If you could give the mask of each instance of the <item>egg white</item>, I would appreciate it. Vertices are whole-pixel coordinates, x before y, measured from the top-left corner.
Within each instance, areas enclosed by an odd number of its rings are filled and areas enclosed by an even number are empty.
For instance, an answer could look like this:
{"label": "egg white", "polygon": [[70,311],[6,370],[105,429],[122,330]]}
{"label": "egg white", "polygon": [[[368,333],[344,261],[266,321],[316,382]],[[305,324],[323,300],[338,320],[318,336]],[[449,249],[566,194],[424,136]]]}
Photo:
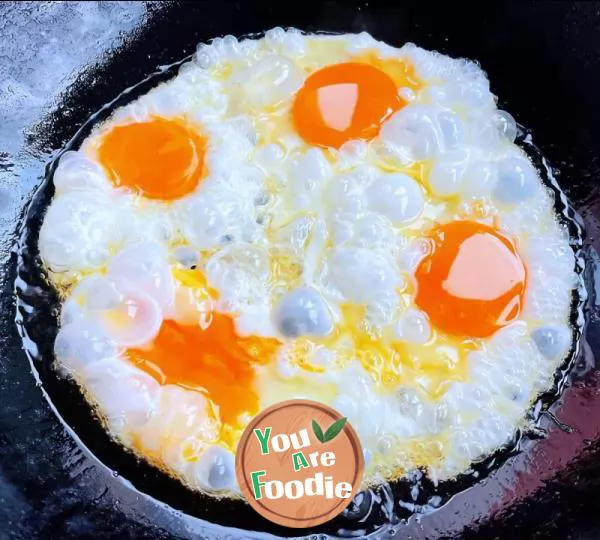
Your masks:
{"label": "egg white", "polygon": [[[577,274],[568,234],[554,215],[553,197],[522,150],[515,145],[516,125],[510,114],[498,110],[485,73],[473,62],[455,59],[408,44],[398,49],[373,39],[369,34],[325,36],[275,28],[260,39],[239,41],[230,35],[199,46],[193,60],[183,65],[176,77],[122,108],[93,130],[77,152],[65,152],[54,175],[55,194],[40,231],[39,248],[52,280],[65,294],[60,331],[55,346],[58,366],[78,380],[90,401],[97,405],[112,436],[196,489],[219,495],[237,493],[232,450],[218,441],[220,420],[211,416],[205,396],[174,385],[161,385],[123,358],[124,348],[149,344],[165,318],[201,324],[212,308],[233,315],[238,334],[279,338],[283,343],[275,363],[255,369],[261,409],[283,399],[312,398],[329,404],[346,416],[359,434],[366,458],[365,485],[400,477],[423,467],[434,481],[452,478],[509,441],[539,393],[549,388],[571,345],[570,307]],[[527,299],[519,320],[470,351],[463,376],[451,381],[440,397],[432,397],[428,377],[418,372],[391,386],[384,383],[376,370],[341,343],[322,344],[316,339],[345,322],[345,304],[364,307],[360,327],[418,347],[440,337],[407,288],[426,249],[423,238],[435,223],[467,218],[497,225],[515,238],[528,271]],[[391,116],[373,141],[349,141],[338,150],[309,147],[294,131],[289,116],[294,95],[312,70],[372,51],[381,59],[402,59],[412,64],[423,85],[420,90],[398,89],[409,104]],[[97,159],[97,142],[111,127],[154,117],[183,117],[207,138],[207,175],[192,194],[170,204],[153,201],[111,185]],[[219,296],[215,303],[174,279],[173,268],[199,267]],[[304,302],[313,301],[318,317],[307,327]],[[450,346],[440,353],[440,362],[451,362],[457,352]],[[137,305],[137,315],[130,316],[123,306]]]}

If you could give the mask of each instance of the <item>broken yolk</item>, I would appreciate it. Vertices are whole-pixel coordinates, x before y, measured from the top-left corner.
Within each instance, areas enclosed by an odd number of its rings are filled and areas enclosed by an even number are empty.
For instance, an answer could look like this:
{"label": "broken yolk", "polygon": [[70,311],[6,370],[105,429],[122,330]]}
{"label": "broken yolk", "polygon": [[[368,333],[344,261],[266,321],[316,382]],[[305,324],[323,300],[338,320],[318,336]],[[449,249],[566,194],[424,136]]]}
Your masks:
{"label": "broken yolk", "polygon": [[195,325],[183,325],[171,320],[164,321],[158,335],[147,349],[130,349],[127,353],[129,359],[141,369],[152,376],[161,384],[175,384],[204,392],[218,410],[218,414],[222,422],[230,426],[239,426],[239,416],[245,413],[256,414],[259,408],[259,398],[254,389],[254,366],[271,361],[280,343],[275,339],[256,337],[241,338],[236,334],[233,319],[227,315],[214,312],[211,323],[205,328]]}
{"label": "broken yolk", "polygon": [[426,312],[435,327],[448,334],[472,337],[487,337],[519,317],[525,291],[526,269],[512,242],[491,226],[471,221],[457,221],[439,227],[432,236],[433,244],[432,252],[420,263],[415,274],[418,288],[415,301],[418,306]]}
{"label": "broken yolk", "polygon": [[99,160],[107,172],[112,183],[116,186],[125,186],[151,199],[168,200],[177,199],[192,192],[198,185],[204,174],[205,139],[189,126],[177,119],[166,119],[155,117],[148,121],[118,126],[113,128],[101,139],[98,151]]}
{"label": "broken yolk", "polygon": [[348,141],[354,139],[368,140],[376,137],[385,118],[406,104],[398,95],[398,89],[393,79],[382,70],[368,64],[356,62],[350,62],[333,65],[320,69],[309,76],[297,94],[292,107],[292,115],[296,130],[306,142],[318,146],[338,148]]}

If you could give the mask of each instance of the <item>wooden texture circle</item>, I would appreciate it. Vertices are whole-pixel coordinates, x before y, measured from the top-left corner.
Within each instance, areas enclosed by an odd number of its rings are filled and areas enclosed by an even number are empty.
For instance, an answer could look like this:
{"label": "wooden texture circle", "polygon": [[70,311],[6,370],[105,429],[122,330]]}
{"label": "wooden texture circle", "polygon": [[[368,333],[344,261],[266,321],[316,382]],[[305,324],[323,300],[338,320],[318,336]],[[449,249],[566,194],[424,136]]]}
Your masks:
{"label": "wooden texture circle", "polygon": [[[337,421],[343,418],[337,411],[321,403],[308,400],[289,400],[274,405],[264,410],[251,421],[241,437],[236,454],[236,474],[241,491],[249,504],[266,519],[284,526],[296,528],[306,528],[315,526],[330,520],[342,512],[352,500],[360,486],[364,470],[364,460],[359,438],[347,421],[337,436],[324,442],[320,441],[313,431],[313,420],[321,427],[324,434]],[[259,481],[266,482],[276,480],[284,484],[293,480],[303,482],[319,473],[323,475],[323,485],[330,485],[334,491],[333,497],[327,498],[327,488],[322,494],[291,498],[284,496],[278,499],[269,498],[265,493],[259,500],[255,499],[251,474],[258,471],[265,471]],[[260,429],[263,435],[267,427],[271,428],[267,455],[262,454],[260,441],[253,430]],[[294,442],[293,434],[299,435],[304,429],[310,445],[303,448],[286,447],[288,442]],[[346,498],[335,496],[335,486],[346,481],[352,488],[350,496]],[[301,451],[310,466],[294,471],[293,454]],[[323,455],[328,452],[335,454],[335,462],[331,463],[331,454]],[[298,435],[297,441],[302,444],[305,439]],[[289,492],[296,496],[299,492],[294,489]],[[288,437],[276,437],[282,433]],[[273,443],[279,451],[274,452]]]}

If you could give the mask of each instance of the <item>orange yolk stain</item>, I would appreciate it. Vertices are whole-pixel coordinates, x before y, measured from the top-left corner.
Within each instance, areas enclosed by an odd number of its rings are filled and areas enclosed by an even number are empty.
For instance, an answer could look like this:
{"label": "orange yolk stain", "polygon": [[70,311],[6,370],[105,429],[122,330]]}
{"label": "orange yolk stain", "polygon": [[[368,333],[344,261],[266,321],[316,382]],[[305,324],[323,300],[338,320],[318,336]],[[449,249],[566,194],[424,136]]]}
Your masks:
{"label": "orange yolk stain", "polygon": [[277,340],[269,338],[251,337],[240,338],[236,333],[233,320],[230,316],[215,312],[211,323],[204,329],[197,325],[182,325],[171,320],[164,321],[158,335],[147,349],[130,349],[127,353],[129,359],[141,369],[152,376],[161,384],[176,384],[184,387],[201,391],[212,401],[222,422],[232,427],[238,425],[240,415],[247,413],[253,415],[257,413],[259,408],[259,398],[254,389],[254,366],[267,363],[272,359],[280,344]]}
{"label": "orange yolk stain", "polygon": [[311,74],[296,95],[292,108],[292,115],[296,130],[307,143],[319,146],[338,148],[348,141],[354,139],[369,140],[377,136],[381,125],[391,114],[405,105],[405,101],[398,95],[398,86],[394,79],[382,69],[366,63],[350,62],[328,66]]}
{"label": "orange yolk stain", "polygon": [[191,127],[179,120],[155,117],[149,121],[118,126],[113,128],[102,137],[98,149],[98,157],[114,186],[125,186],[151,199],[166,200],[174,200],[190,193],[196,188],[204,175],[204,160],[206,141]]}
{"label": "orange yolk stain", "polygon": [[416,304],[428,314],[434,326],[441,331],[452,335],[474,337],[488,337],[518,317],[522,306],[526,283],[526,269],[512,241],[491,226],[471,221],[458,221],[440,226],[432,235],[433,250],[419,265],[415,274],[417,286]]}

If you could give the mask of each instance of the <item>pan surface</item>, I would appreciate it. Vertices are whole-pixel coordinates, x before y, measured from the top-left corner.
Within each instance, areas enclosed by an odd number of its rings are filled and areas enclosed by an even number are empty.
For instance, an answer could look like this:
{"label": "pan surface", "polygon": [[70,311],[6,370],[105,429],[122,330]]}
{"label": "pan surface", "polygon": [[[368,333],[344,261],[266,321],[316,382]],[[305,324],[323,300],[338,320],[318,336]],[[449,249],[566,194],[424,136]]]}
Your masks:
{"label": "pan surface", "polygon": [[[19,218],[45,174],[45,167],[90,116],[125,89],[157,71],[168,77],[163,68],[193,52],[198,42],[225,34],[244,35],[277,26],[292,26],[308,31],[367,32],[394,45],[407,41],[454,56],[478,59],[487,72],[500,104],[532,131],[534,140],[554,168],[555,177],[583,221],[586,234],[582,251],[586,261],[585,279],[589,297],[585,308],[587,322],[567,387],[560,400],[540,416],[540,438],[523,438],[519,449],[485,477],[434,511],[403,520],[398,497],[381,501],[388,524],[376,534],[387,538],[508,537],[516,533],[523,537],[597,537],[600,473],[600,379],[595,358],[600,350],[600,311],[595,294],[600,282],[600,237],[600,127],[600,3],[502,4],[477,7],[442,7],[425,2],[394,2],[389,5],[339,2],[280,6],[264,2],[210,2],[151,4],[110,2],[105,4],[0,4],[0,234],[3,332],[0,338],[0,538],[81,538],[92,537],[193,538],[256,537],[244,528],[287,535],[237,508],[223,507],[181,491],[171,482],[157,483],[151,468],[137,470],[134,480],[129,473],[138,466],[128,457],[116,459],[100,428],[90,427],[82,441],[94,451],[90,453],[54,412],[52,403],[62,412],[56,390],[50,402],[45,399],[46,380],[35,381],[15,324],[16,236]],[[159,501],[166,501],[186,514],[175,512]],[[48,330],[38,323],[39,334]]]}

